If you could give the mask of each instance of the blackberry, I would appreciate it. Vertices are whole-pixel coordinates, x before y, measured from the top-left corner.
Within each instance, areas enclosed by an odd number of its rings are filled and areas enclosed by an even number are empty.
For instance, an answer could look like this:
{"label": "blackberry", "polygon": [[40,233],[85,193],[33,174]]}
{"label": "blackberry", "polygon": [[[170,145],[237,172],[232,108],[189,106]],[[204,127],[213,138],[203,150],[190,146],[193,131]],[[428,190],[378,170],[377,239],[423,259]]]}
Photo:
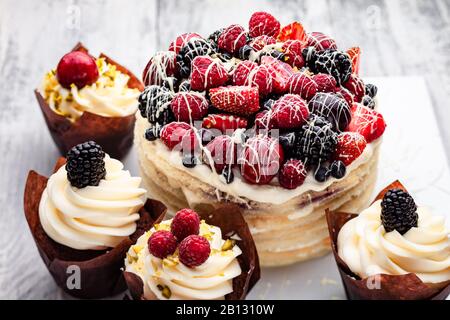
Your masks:
{"label": "blackberry", "polygon": [[386,192],[381,203],[381,220],[386,232],[390,232],[396,230],[402,235],[407,232],[410,228],[418,226],[418,220],[417,207],[412,197],[405,191],[401,189],[391,189]]}
{"label": "blackberry", "polygon": [[305,165],[310,168],[315,167],[319,167],[330,159],[336,147],[337,141],[337,133],[333,131],[331,123],[322,117],[311,115],[308,119],[306,124],[302,127],[302,131],[296,142],[294,152],[296,158],[302,160]]}
{"label": "blackberry", "polygon": [[345,83],[349,78],[352,72],[352,65],[351,60],[348,54],[344,52],[333,50],[327,50],[317,55],[314,67],[315,67],[315,72],[321,73],[325,73],[333,76],[336,80],[338,85]]}
{"label": "blackberry", "polygon": [[234,178],[234,174],[231,167],[229,166],[228,166],[224,168],[222,172],[222,176],[224,177],[226,183],[229,184],[233,182]]}
{"label": "blackberry", "polygon": [[71,185],[78,188],[83,188],[87,186],[98,186],[100,182],[106,175],[105,163],[104,160],[105,154],[101,147],[93,141],[89,141],[75,146],[67,153],[67,164],[66,162],[67,177]]}
{"label": "blackberry", "polygon": [[221,34],[224,30],[224,28],[223,28],[216,30],[216,31],[209,35],[208,40],[211,42],[215,43],[216,45],[218,44],[218,40]]}
{"label": "blackberry", "polygon": [[376,86],[372,84],[366,84],[365,87],[365,94],[373,98],[377,95],[377,90],[378,90]]}
{"label": "blackberry", "polygon": [[288,132],[290,133],[286,133],[279,136],[279,142],[282,147],[284,152],[287,157],[289,157],[292,155],[292,151],[294,150],[296,138],[297,138],[297,134],[294,132]]}
{"label": "blackberry", "polygon": [[179,89],[177,89],[181,92],[187,92],[191,90],[190,80],[186,80],[184,81],[179,85]]}
{"label": "blackberry", "polygon": [[317,57],[316,49],[313,47],[309,47],[302,50],[302,54],[305,61],[306,66],[308,67],[311,72],[316,73],[315,64]]}
{"label": "blackberry", "polygon": [[362,104],[367,107],[371,109],[374,109],[375,107],[375,102],[369,95],[365,95],[362,100]]}
{"label": "blackberry", "polygon": [[331,164],[330,169],[331,176],[337,179],[340,179],[344,177],[346,173],[346,167],[344,163],[342,161],[336,160]]}
{"label": "blackberry", "polygon": [[181,48],[176,58],[179,69],[182,77],[187,78],[190,73],[191,63],[195,57],[200,56],[206,55],[210,55],[217,52],[217,45],[213,42],[200,38],[194,38],[189,40],[186,45]]}
{"label": "blackberry", "polygon": [[349,124],[351,120],[351,111],[350,107],[346,101],[337,95],[333,93],[327,93],[319,92],[310,100],[308,104],[308,108],[312,114],[314,114],[323,117],[330,122],[334,131],[341,132],[345,130]]}
{"label": "blackberry", "polygon": [[253,48],[252,47],[248,45],[245,45],[241,47],[238,52],[238,58],[242,60],[248,60],[250,55],[253,50]]}

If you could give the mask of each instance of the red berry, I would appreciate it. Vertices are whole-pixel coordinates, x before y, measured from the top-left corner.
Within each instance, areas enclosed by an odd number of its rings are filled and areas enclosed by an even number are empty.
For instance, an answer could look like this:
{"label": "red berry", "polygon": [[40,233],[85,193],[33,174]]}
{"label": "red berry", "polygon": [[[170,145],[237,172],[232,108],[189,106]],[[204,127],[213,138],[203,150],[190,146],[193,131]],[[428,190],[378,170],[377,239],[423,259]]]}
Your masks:
{"label": "red berry", "polygon": [[209,257],[211,251],[209,242],[205,237],[197,235],[190,235],[181,242],[179,246],[179,259],[181,263],[190,268],[196,267],[202,265]]}
{"label": "red berry", "polygon": [[227,112],[239,115],[246,116],[254,113],[259,110],[259,99],[258,88],[254,87],[246,86],[229,86],[225,87],[214,88],[209,91],[211,103],[218,109]]}
{"label": "red berry", "polygon": [[191,128],[187,123],[183,122],[173,122],[164,126],[161,130],[160,137],[162,142],[171,150],[181,142],[183,138]]}
{"label": "red berry", "polygon": [[255,127],[258,129],[266,130],[270,130],[274,128],[274,126],[272,116],[272,111],[269,111],[265,110],[256,114],[255,121]]}
{"label": "red berry", "polygon": [[228,75],[227,71],[221,62],[217,60],[213,60],[210,56],[198,56],[192,61],[191,70],[191,86],[192,90],[201,91],[207,90],[207,89],[220,86],[225,84],[228,80]]}
{"label": "red berry", "polygon": [[359,47],[353,47],[349,49],[348,48],[347,52],[352,62],[352,72],[358,75],[359,73],[360,60],[361,50]]}
{"label": "red berry", "polygon": [[354,103],[351,110],[352,114],[352,119],[348,127],[347,131],[356,132],[360,133],[366,140],[368,144],[369,143],[380,137],[384,133],[386,126],[385,122],[382,115],[376,111],[360,104]]}
{"label": "red berry", "polygon": [[174,217],[171,224],[171,231],[178,241],[181,241],[187,237],[191,235],[196,235],[199,233],[200,223],[200,218],[198,214],[194,210],[188,209],[183,209],[178,211]]}
{"label": "red berry", "polygon": [[213,161],[215,168],[218,173],[221,173],[225,167],[234,165],[237,161],[237,149],[232,137],[226,135],[222,135],[217,137],[213,140],[207,144],[206,148],[209,152],[210,155],[205,155],[204,159],[207,164],[210,164],[211,160]]}
{"label": "red berry", "polygon": [[186,45],[189,41],[190,40],[194,38],[202,38],[202,36],[196,33],[185,33],[181,35],[180,35],[173,41],[170,44],[168,51],[173,51],[177,54],[178,54],[181,48]]}
{"label": "red berry", "polygon": [[349,77],[348,81],[343,84],[344,87],[352,93],[356,102],[361,102],[365,94],[365,84],[357,75],[353,74]]}
{"label": "red berry", "polygon": [[266,45],[271,45],[276,43],[276,39],[273,37],[265,35],[261,35],[251,40],[251,41],[249,44],[255,51],[259,51],[263,49]]}
{"label": "red berry", "polygon": [[230,53],[237,53],[241,47],[245,46],[247,39],[246,32],[243,27],[237,24],[233,24],[224,30],[220,35],[218,41],[218,48],[224,50]]}
{"label": "red berry", "polygon": [[347,102],[349,106],[352,106],[354,102],[353,95],[346,89],[342,87],[337,87],[335,91],[336,94],[342,98]]}
{"label": "red berry", "polygon": [[288,40],[282,44],[282,50],[284,53],[286,58],[286,62],[293,67],[297,67],[299,69],[305,66],[305,62],[302,54],[303,44],[300,40]]}
{"label": "red berry", "polygon": [[97,81],[99,74],[95,59],[85,52],[79,51],[72,51],[63,56],[57,65],[56,74],[59,83],[65,88],[70,89],[70,84],[75,84],[80,89],[87,85],[93,84]]}
{"label": "red berry", "polygon": [[272,90],[272,77],[270,71],[266,65],[262,65],[258,66],[255,62],[252,62],[248,60],[244,60],[237,65],[235,70],[233,74],[233,84],[239,86],[250,86],[257,87],[260,95],[265,96],[269,94]]}
{"label": "red berry", "polygon": [[283,42],[289,40],[299,40],[303,42],[306,42],[306,38],[307,36],[303,27],[301,23],[298,22],[294,22],[282,28],[278,36],[278,41]]}
{"label": "red berry", "polygon": [[289,78],[288,85],[288,92],[291,93],[300,95],[304,100],[310,100],[317,93],[318,89],[317,85],[313,79],[305,74],[301,73],[295,73]]}
{"label": "red berry", "polygon": [[284,159],[284,154],[281,146],[277,140],[267,136],[256,136],[248,139],[238,160],[240,166],[241,174],[246,181],[251,184],[267,184],[276,176]]}
{"label": "red berry", "polygon": [[317,85],[317,91],[322,92],[335,92],[335,91],[337,87],[337,83],[334,77],[330,75],[321,73],[314,75],[312,78]]}
{"label": "red berry", "polygon": [[261,64],[267,66],[271,74],[273,87],[273,91],[278,94],[281,94],[287,92],[288,82],[294,71],[290,65],[277,59],[270,56],[263,56],[261,59]]}
{"label": "red berry", "polygon": [[249,33],[251,37],[256,37],[261,35],[274,36],[278,36],[280,29],[280,24],[278,20],[270,14],[265,12],[255,12],[251,17],[249,23]]}
{"label": "red berry", "polygon": [[350,165],[353,161],[361,155],[365,148],[367,143],[364,137],[360,134],[356,132],[344,132],[338,135],[338,140],[335,152],[334,151],[333,159],[342,161],[346,166]]}
{"label": "red berry", "polygon": [[160,230],[153,233],[148,240],[148,247],[150,254],[161,259],[163,259],[170,255],[174,253],[178,245],[177,240],[174,235],[170,232],[165,230]]}
{"label": "red berry", "polygon": [[171,102],[171,108],[175,116],[176,120],[182,122],[186,122],[192,124],[194,120],[200,120],[207,114],[208,110],[208,103],[205,97],[201,94],[197,92],[190,91],[190,92],[177,92]]}
{"label": "red berry", "polygon": [[204,118],[203,121],[202,127],[209,129],[217,129],[226,134],[227,130],[234,131],[239,128],[247,128],[247,119],[243,118],[237,116],[224,114],[211,114]]}
{"label": "red berry", "polygon": [[155,54],[150,60],[146,66],[143,73],[143,81],[146,86],[151,85],[161,85],[164,80],[168,77],[174,77],[177,71],[176,55],[175,52],[169,51],[160,51]]}
{"label": "red berry", "polygon": [[279,173],[279,181],[281,186],[287,189],[294,189],[303,184],[306,177],[307,173],[306,169],[302,161],[295,159],[291,159],[286,162],[281,169]]}
{"label": "red berry", "polygon": [[309,115],[309,111],[306,102],[299,95],[291,94],[286,94],[276,101],[273,106],[272,111],[271,119],[275,127],[281,129],[289,129],[300,128],[304,124],[307,119]]}
{"label": "red berry", "polygon": [[314,47],[318,52],[323,51],[329,49],[337,49],[337,46],[335,40],[324,34],[320,32],[312,32],[307,35],[307,45],[310,46]]}

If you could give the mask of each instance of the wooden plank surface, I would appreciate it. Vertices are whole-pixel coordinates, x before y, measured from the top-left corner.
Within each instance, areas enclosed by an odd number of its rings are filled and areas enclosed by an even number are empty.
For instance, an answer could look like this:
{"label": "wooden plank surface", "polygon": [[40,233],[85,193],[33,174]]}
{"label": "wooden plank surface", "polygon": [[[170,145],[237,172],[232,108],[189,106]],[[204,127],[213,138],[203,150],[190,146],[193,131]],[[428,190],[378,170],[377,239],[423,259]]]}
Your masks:
{"label": "wooden plank surface", "polygon": [[283,24],[295,19],[302,21],[308,30],[320,30],[333,36],[343,48],[359,44],[363,49],[362,72],[363,76],[384,76],[419,75],[425,78],[447,152],[450,156],[450,109],[447,102],[450,97],[450,0],[375,0],[371,1],[317,0],[256,0],[252,1],[232,0],[160,0],[156,1],[122,0],[94,1],[0,0],[0,145],[2,153],[0,160],[0,202],[2,206],[0,213],[0,298],[60,298],[61,294],[55,287],[38,256],[23,217],[22,202],[23,187],[27,172],[32,168],[44,174],[49,174],[57,155],[32,91],[39,83],[45,72],[55,66],[59,58],[77,42],[82,41],[95,53],[103,51],[139,74],[149,58],[156,50],[165,50],[176,35],[188,31],[193,31],[206,35],[218,28],[234,23],[245,25],[254,10],[266,10],[278,17]]}

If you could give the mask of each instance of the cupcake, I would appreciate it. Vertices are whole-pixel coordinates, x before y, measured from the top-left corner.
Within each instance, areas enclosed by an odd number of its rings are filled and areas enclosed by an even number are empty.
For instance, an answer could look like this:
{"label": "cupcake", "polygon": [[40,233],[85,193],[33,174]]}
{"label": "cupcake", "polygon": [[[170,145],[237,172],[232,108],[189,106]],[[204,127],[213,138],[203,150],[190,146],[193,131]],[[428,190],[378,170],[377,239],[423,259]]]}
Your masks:
{"label": "cupcake", "polygon": [[123,265],[123,260],[129,247],[166,211],[165,206],[156,201],[146,201],[146,190],[140,187],[141,178],[131,176],[129,172],[123,169],[122,163],[106,154],[97,143],[90,141],[73,147],[67,154],[67,159],[61,158],[55,167],[55,171],[48,179],[31,170],[28,176],[24,196],[24,206],[26,218],[40,254],[49,271],[60,288],[71,295],[82,298],[100,298],[116,294],[126,289],[120,269]]}
{"label": "cupcake", "polygon": [[40,87],[35,92],[38,101],[52,137],[63,156],[74,146],[85,141],[94,140],[101,144],[105,151],[114,158],[121,159],[129,150],[132,144],[132,134],[138,102],[138,97],[143,88],[142,83],[128,70],[102,53],[97,59],[88,54],[88,50],[79,43],[72,51],[63,56],[56,69],[52,70],[46,74]]}
{"label": "cupcake", "polygon": [[171,219],[162,221],[143,234],[129,250],[125,262],[125,278],[133,298],[141,300],[200,300],[243,299],[259,279],[260,273],[258,256],[251,235],[239,210],[235,207],[231,206],[204,216],[200,216],[194,211],[190,209],[182,209]]}
{"label": "cupcake", "polygon": [[357,214],[327,212],[327,217],[333,250],[346,292],[348,299],[391,299],[412,300],[445,299],[450,293],[450,234],[446,226],[444,217],[432,214],[426,207],[416,205],[415,201],[402,185],[397,180],[381,192],[371,206]]}

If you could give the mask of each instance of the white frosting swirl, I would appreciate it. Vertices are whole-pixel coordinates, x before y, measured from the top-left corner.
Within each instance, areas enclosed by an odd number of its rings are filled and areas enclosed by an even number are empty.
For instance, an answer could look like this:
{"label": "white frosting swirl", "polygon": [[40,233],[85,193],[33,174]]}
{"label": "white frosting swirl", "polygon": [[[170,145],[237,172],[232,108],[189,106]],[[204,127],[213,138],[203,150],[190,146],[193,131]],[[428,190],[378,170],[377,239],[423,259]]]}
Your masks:
{"label": "white frosting swirl", "polygon": [[444,216],[433,216],[425,207],[418,207],[417,212],[419,217],[418,222],[418,227],[414,227],[402,235],[395,230],[391,232],[386,232],[381,222],[380,214],[381,210],[381,200],[375,202],[358,216],[346,223],[339,232],[338,239],[338,254],[346,263],[352,272],[363,278],[378,274],[400,275],[414,272],[424,283],[437,283],[450,280],[450,245],[449,232],[446,228]]}
{"label": "white frosting swirl", "polygon": [[114,247],[136,230],[136,222],[139,218],[138,212],[145,202],[146,196],[146,190],[140,187],[141,177],[132,177],[128,171],[123,170],[123,165],[120,161],[113,159],[106,155],[105,157],[106,177],[100,181],[99,186],[90,186],[80,189],[72,186],[68,180],[65,166],[61,167],[58,171],[49,178],[47,186],[42,195],[39,207],[40,221],[47,235],[55,241],[71,248],[82,250],[97,250]]}
{"label": "white frosting swirl", "polygon": [[113,65],[106,62],[104,58],[98,58],[96,61],[99,68],[99,79],[93,84],[79,89],[73,84],[69,90],[61,86],[58,81],[54,71],[48,73],[45,77],[42,85],[41,94],[48,103],[51,109],[57,113],[66,116],[69,120],[74,121],[80,117],[85,111],[102,116],[113,117],[123,117],[133,114],[137,111],[138,103],[139,90],[127,87],[130,76],[121,72]]}
{"label": "white frosting swirl", "polygon": [[[150,254],[147,244],[149,238],[156,229],[153,228],[140,237],[135,245],[131,247],[125,260],[126,271],[132,272],[140,276],[144,284],[144,296],[149,299],[154,295],[159,299],[167,299],[159,288],[166,286],[170,289],[170,299],[186,299],[203,300],[224,299],[225,296],[233,291],[232,279],[241,274],[241,269],[237,258],[242,252],[236,244],[231,250],[222,251],[222,247],[225,242],[222,238],[221,228],[209,225],[202,221],[199,234],[208,239],[211,247],[211,253],[208,259],[202,265],[192,268],[187,267],[178,261],[177,253],[164,259],[160,259]],[[158,230],[170,230],[171,220],[167,220],[156,226]]]}

